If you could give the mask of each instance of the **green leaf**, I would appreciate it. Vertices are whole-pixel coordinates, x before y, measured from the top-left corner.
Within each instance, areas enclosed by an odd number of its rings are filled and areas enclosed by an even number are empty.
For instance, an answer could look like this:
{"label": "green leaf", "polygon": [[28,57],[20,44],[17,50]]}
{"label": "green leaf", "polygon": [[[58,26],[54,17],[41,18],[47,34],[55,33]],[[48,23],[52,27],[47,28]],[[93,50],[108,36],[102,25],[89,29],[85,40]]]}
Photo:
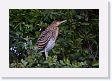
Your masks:
{"label": "green leaf", "polygon": [[27,62],[22,59],[21,60],[22,64],[25,66],[26,66],[28,62]]}

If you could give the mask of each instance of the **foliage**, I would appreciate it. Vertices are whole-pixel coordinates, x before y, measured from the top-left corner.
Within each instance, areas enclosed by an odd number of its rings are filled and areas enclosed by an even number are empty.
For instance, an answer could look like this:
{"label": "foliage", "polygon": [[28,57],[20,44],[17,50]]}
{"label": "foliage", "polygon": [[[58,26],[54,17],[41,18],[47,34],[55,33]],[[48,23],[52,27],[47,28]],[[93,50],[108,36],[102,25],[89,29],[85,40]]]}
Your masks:
{"label": "foliage", "polygon": [[[9,12],[9,39],[10,37],[9,44],[9,67],[14,68],[98,68],[99,66],[99,10],[97,9],[10,9]],[[37,50],[36,43],[37,39],[41,33],[41,32],[45,30],[50,23],[55,20],[67,20],[67,22],[61,25],[60,26],[60,33],[55,46],[49,53],[48,61],[46,61],[44,55],[38,52]]]}

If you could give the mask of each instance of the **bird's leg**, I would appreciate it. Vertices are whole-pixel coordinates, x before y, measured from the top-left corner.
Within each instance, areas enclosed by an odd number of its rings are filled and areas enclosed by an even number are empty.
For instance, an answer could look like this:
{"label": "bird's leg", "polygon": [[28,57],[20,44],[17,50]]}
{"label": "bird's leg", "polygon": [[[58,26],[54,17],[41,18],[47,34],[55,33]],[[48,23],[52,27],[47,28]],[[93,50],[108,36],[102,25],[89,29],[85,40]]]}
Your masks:
{"label": "bird's leg", "polygon": [[48,58],[48,52],[45,51],[45,55],[47,61]]}

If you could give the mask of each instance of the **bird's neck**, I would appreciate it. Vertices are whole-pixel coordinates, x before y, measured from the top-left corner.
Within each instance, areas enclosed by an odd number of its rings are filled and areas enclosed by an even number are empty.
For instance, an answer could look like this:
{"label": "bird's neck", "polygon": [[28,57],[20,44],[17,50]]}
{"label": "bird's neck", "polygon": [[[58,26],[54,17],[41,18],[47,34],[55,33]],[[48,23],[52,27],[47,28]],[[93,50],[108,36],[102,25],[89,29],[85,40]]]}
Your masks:
{"label": "bird's neck", "polygon": [[52,37],[55,41],[56,40],[58,35],[59,29],[58,27],[53,26],[49,26],[47,29],[52,31]]}
{"label": "bird's neck", "polygon": [[58,28],[58,26],[48,26],[48,28],[46,29],[54,30]]}

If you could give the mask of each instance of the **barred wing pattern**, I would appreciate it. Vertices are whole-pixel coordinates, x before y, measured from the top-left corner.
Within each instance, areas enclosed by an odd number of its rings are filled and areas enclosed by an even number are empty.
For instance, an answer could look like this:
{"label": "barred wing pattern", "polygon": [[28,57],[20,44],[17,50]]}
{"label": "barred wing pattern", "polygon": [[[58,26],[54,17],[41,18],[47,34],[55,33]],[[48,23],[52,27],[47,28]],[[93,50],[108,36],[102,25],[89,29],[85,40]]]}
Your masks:
{"label": "barred wing pattern", "polygon": [[39,50],[43,50],[49,41],[52,35],[52,31],[48,29],[44,30],[46,31],[43,31],[37,41],[37,43],[36,43]]}

